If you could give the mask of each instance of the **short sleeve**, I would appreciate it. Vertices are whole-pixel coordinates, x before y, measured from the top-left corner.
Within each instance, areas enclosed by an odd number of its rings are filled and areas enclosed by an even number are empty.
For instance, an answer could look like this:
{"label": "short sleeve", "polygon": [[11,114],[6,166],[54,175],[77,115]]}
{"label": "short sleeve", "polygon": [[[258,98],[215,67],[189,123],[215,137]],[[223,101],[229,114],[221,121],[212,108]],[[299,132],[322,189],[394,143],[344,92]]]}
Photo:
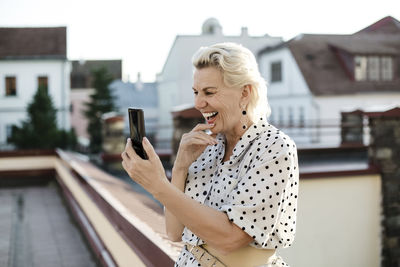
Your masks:
{"label": "short sleeve", "polygon": [[248,167],[244,175],[241,177],[233,191],[229,193],[227,204],[223,205],[220,209],[228,215],[229,219],[254,239],[254,246],[272,249],[289,245],[294,240],[294,227],[297,202],[297,190],[298,168],[296,168],[297,162],[297,153],[295,147],[283,145],[281,149],[273,156],[266,151],[256,157]]}

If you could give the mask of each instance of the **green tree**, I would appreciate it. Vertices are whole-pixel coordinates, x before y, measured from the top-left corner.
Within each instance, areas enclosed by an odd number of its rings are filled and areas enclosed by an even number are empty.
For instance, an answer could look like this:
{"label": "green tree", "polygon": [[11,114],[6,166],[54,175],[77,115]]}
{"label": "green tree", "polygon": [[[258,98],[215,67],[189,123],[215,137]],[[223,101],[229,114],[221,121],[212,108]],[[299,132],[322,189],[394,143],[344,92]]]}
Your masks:
{"label": "green tree", "polygon": [[73,148],[76,144],[76,136],[74,131],[69,132],[57,129],[56,112],[51,97],[48,95],[46,86],[39,86],[39,87],[27,109],[28,115],[27,121],[23,121],[21,127],[13,125],[12,130],[12,134],[9,140],[9,142],[14,144],[17,148],[24,149],[52,149],[56,147],[65,148]]}
{"label": "green tree", "polygon": [[110,74],[105,67],[101,67],[92,71],[93,81],[92,87],[94,88],[94,93],[90,96],[91,100],[85,104],[87,108],[84,112],[84,114],[88,120],[88,126],[87,130],[90,137],[90,146],[89,148],[91,153],[98,153],[101,151],[102,143],[102,122],[101,118],[103,114],[115,110],[114,102],[114,98],[111,93],[108,86],[112,82],[113,78],[111,74]]}

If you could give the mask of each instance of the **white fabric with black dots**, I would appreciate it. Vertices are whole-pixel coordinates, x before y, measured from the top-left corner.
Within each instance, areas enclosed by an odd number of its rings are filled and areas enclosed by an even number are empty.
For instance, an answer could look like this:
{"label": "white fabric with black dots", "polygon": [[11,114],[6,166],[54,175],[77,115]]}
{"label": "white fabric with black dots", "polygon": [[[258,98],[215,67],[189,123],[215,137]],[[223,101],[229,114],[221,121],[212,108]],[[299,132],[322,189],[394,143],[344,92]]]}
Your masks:
{"label": "white fabric with black dots", "polygon": [[[297,149],[294,140],[262,118],[257,124],[253,124],[244,134],[234,148],[233,154],[228,161],[223,162],[225,143],[225,137],[221,134],[217,134],[218,144],[207,147],[197,160],[190,166],[186,183],[185,194],[205,205],[226,213],[230,220],[255,239],[250,245],[257,248],[273,249],[289,247],[293,243],[296,227],[296,216],[299,176]],[[175,266],[200,266],[191,254],[184,248]],[[182,237],[182,241],[194,245],[200,245],[205,243],[187,228],[185,228]],[[289,266],[280,259],[273,266]]]}

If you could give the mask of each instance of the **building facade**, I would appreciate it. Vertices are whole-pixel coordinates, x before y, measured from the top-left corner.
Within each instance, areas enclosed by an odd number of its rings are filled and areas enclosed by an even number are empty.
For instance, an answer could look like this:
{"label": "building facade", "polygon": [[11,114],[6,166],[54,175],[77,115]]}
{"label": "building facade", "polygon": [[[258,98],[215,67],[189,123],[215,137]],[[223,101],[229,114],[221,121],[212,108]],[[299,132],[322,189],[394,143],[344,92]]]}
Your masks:
{"label": "building facade", "polygon": [[75,130],[78,140],[79,145],[83,148],[88,147],[90,142],[87,130],[88,121],[84,114],[86,107],[86,103],[91,101],[90,95],[94,93],[94,90],[92,84],[93,82],[92,71],[104,67],[114,80],[121,79],[122,75],[122,60],[72,60],[71,63],[72,68],[70,76],[71,88],[71,125]]}
{"label": "building facade", "polygon": [[57,121],[58,127],[69,131],[70,126],[69,105],[69,97],[70,85],[69,81],[70,65],[67,59],[66,50],[66,27],[57,27],[55,28],[0,28],[0,147],[7,147],[7,141],[11,134],[12,125],[20,125],[21,121],[26,120],[27,116],[26,108],[33,98],[39,85],[46,86],[49,94],[57,111]]}
{"label": "building facade", "polygon": [[400,22],[391,17],[387,17],[356,33],[349,35],[324,35],[302,34],[280,45],[263,49],[259,54],[258,58],[262,74],[268,83],[268,97],[272,111],[270,121],[295,139],[296,143],[300,146],[335,146],[340,144],[340,126],[341,112],[359,109],[367,110],[392,108],[400,103],[400,74],[399,70],[400,54]]}

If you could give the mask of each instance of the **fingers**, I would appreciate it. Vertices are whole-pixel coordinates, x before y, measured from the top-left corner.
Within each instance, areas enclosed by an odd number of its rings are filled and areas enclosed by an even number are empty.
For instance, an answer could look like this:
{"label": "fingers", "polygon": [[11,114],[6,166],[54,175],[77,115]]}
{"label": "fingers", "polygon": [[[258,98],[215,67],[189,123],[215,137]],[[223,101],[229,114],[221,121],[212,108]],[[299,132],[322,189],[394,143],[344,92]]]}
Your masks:
{"label": "fingers", "polygon": [[125,160],[123,160],[122,163],[122,165],[126,172],[127,171],[128,173],[128,170]]}
{"label": "fingers", "polygon": [[207,146],[209,145],[213,145],[217,144],[217,141],[215,140],[210,140],[200,137],[195,137],[191,140],[191,144],[198,145],[203,145]]}
{"label": "fingers", "polygon": [[196,137],[199,138],[200,138],[206,141],[211,145],[217,144],[218,143],[216,139],[213,136],[206,133],[202,131],[195,133]]}
{"label": "fingers", "polygon": [[153,147],[149,141],[146,137],[144,137],[142,142],[143,146],[144,149],[146,153],[149,158],[150,159],[154,159],[158,157],[158,156],[155,151]]}
{"label": "fingers", "polygon": [[122,152],[121,155],[122,159],[123,159],[122,161],[122,165],[125,171],[129,174],[129,169],[127,161],[128,163],[130,159],[129,158],[126,152]]}
{"label": "fingers", "polygon": [[201,139],[205,141],[210,145],[214,145],[218,143],[218,141],[213,137],[203,132],[200,132],[196,133],[196,138],[197,138]]}
{"label": "fingers", "polygon": [[121,158],[122,156],[123,161],[129,161],[130,159],[130,158],[126,152],[125,151],[121,153]]}
{"label": "fingers", "polygon": [[191,132],[198,131],[203,131],[208,129],[212,129],[214,126],[214,124],[197,124],[192,130]]}
{"label": "fingers", "polygon": [[125,148],[125,151],[123,152],[127,153],[128,157],[132,159],[136,159],[140,157],[137,154],[134,150],[132,144],[132,142],[130,138],[128,138]]}

